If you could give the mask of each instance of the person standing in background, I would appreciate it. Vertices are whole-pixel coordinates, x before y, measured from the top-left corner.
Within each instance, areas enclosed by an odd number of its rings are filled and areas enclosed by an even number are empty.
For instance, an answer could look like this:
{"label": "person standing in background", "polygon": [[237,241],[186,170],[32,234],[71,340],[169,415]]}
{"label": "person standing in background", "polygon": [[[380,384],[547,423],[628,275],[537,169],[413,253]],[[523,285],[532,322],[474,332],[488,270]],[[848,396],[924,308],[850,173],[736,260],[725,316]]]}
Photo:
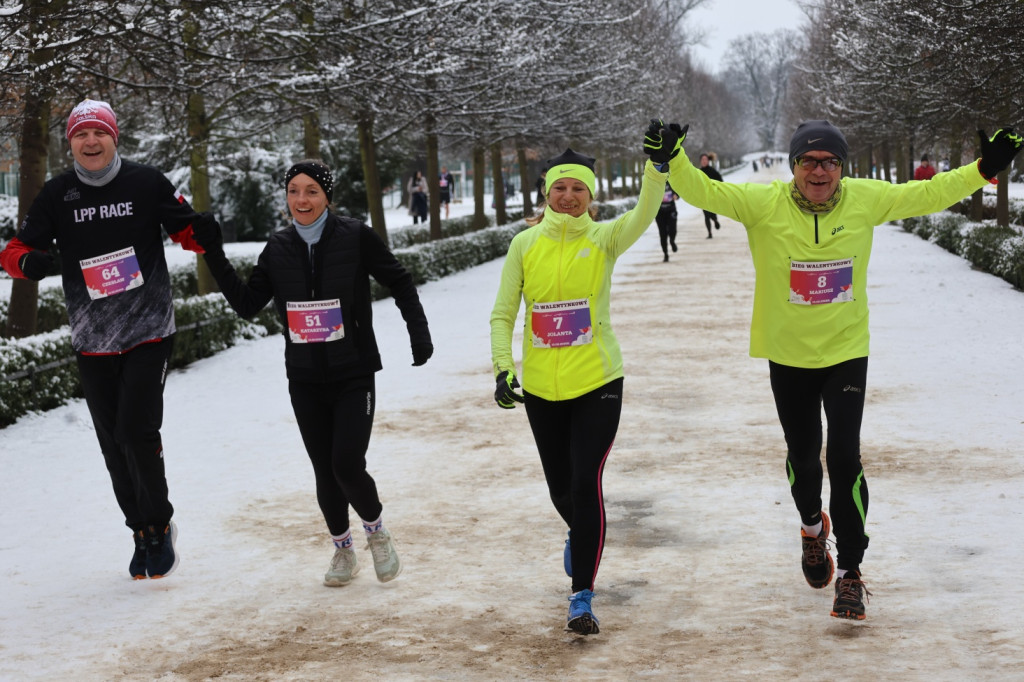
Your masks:
{"label": "person standing in background", "polygon": [[669,245],[674,253],[678,250],[675,241],[677,234],[677,212],[675,202],[679,197],[672,189],[670,185],[666,183],[661,205],[655,218],[659,233],[660,244],[664,255],[663,262],[669,262]]}
{"label": "person standing in background", "polygon": [[[710,162],[710,155],[707,153],[702,153],[700,157],[700,170],[712,180],[721,182],[723,179],[720,173]],[[708,239],[712,239],[712,222],[716,230],[720,228],[717,215],[713,212],[705,210],[703,212]]]}
{"label": "person standing in background", "polygon": [[918,181],[931,179],[936,173],[936,169],[930,163],[927,155],[923,155],[921,158],[921,164],[915,169],[914,180],[918,180]]}
{"label": "person standing in background", "polygon": [[427,198],[428,187],[426,181],[421,172],[418,169],[409,180],[407,186],[407,191],[409,195],[410,207],[410,213],[413,217],[413,224],[420,222],[426,223],[428,214],[428,196]]}
{"label": "person standing in background", "polygon": [[442,166],[439,177],[439,201],[444,206],[445,212],[445,219],[449,218],[450,212],[450,204],[454,190],[455,180],[454,176],[449,172],[446,166]]}

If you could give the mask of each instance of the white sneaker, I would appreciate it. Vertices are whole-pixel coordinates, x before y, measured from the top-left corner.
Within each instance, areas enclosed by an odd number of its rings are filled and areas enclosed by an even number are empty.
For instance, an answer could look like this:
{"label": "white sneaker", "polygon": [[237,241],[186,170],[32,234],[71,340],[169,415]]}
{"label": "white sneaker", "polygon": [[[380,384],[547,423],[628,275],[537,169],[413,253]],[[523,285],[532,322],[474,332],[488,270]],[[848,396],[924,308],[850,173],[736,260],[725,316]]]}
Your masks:
{"label": "white sneaker", "polygon": [[331,562],[330,567],[324,577],[324,585],[332,587],[337,587],[344,586],[350,583],[359,570],[356,554],[352,548],[337,548]]}
{"label": "white sneaker", "polygon": [[387,529],[381,529],[375,533],[367,535],[368,542],[373,558],[375,571],[380,582],[387,582],[397,577],[402,569],[395,544]]}

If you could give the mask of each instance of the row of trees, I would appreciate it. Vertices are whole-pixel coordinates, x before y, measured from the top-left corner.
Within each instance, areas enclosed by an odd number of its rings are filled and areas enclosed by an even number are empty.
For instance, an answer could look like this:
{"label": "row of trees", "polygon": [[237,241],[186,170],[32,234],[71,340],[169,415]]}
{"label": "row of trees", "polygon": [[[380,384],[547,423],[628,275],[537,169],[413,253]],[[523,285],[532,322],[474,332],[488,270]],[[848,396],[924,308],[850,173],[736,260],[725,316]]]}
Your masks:
{"label": "row of trees", "polygon": [[[829,116],[845,129],[861,175],[870,174],[873,165],[886,170],[894,164],[899,182],[907,180],[919,151],[930,150],[947,155],[953,168],[977,154],[977,128],[993,131],[1007,125],[1020,125],[1024,102],[1024,3],[1016,0],[831,0],[805,6],[814,30],[805,35],[806,45],[792,75],[788,118],[791,123],[816,112]],[[1001,183],[1002,203],[1005,207],[1006,181]]]}
{"label": "row of trees", "polygon": [[[636,175],[640,137],[649,117],[659,115],[690,124],[688,151],[713,150],[727,160],[749,150],[784,146],[799,119],[827,117],[846,130],[859,174],[896,164],[898,180],[905,179],[916,149],[948,150],[951,163],[958,163],[976,127],[1007,123],[1020,113],[1024,4],[1016,0],[810,0],[802,4],[808,19],[791,30],[747,36],[733,43],[726,70],[713,75],[691,59],[691,48],[700,34],[689,19],[691,10],[712,0],[304,0],[283,4],[266,0],[26,0],[12,9],[0,9],[0,132],[17,140],[21,173],[19,221],[46,178],[69,164],[61,132],[71,106],[85,97],[107,100],[120,115],[122,154],[167,170],[200,210],[216,210],[223,223],[271,223],[280,203],[279,176],[296,157],[324,157],[344,180],[337,185],[358,190],[372,226],[387,238],[381,195],[410,157],[422,160],[426,177],[436,178],[441,151],[473,157],[475,219],[484,224],[483,175],[491,169],[498,223],[505,221],[501,176],[504,156],[515,155],[523,189],[531,185],[528,159],[556,154],[569,145],[598,157],[602,186],[609,186],[613,165]],[[22,336],[35,329],[35,283],[17,280],[10,304],[7,335]],[[431,183],[431,233],[441,235],[436,187]],[[202,287],[212,287],[200,260]],[[343,203],[357,207],[358,199],[350,193]]]}
{"label": "row of trees", "polygon": [[[181,180],[197,210],[242,211],[279,190],[256,183],[258,191],[243,192],[254,175],[271,179],[296,158],[342,156],[347,146],[354,150],[359,172],[350,175],[362,185],[371,224],[387,239],[381,187],[393,177],[393,169],[381,175],[380,162],[400,155],[425,156],[426,177],[437,177],[439,148],[459,147],[472,153],[477,220],[484,225],[483,176],[488,165],[498,177],[504,152],[515,149],[525,187],[528,149],[556,153],[569,144],[601,157],[606,179],[613,159],[635,160],[647,118],[669,108],[681,111],[693,99],[688,91],[667,88],[664,74],[656,74],[654,54],[671,54],[666,74],[679,73],[687,66],[685,15],[705,0],[431,0],[305,0],[284,4],[262,0],[28,0],[11,10],[0,10],[0,75],[3,79],[3,129],[20,142],[20,219],[49,174],[68,165],[59,132],[72,105],[86,97],[108,100],[120,116],[122,154],[169,169],[188,169]],[[20,337],[34,329],[35,285],[18,280],[11,302],[7,333]],[[212,180],[236,183],[249,206],[215,206]],[[494,183],[499,222],[505,221],[501,182]],[[441,236],[437,196],[432,202],[431,230]],[[213,282],[201,272],[203,288],[212,288]]]}

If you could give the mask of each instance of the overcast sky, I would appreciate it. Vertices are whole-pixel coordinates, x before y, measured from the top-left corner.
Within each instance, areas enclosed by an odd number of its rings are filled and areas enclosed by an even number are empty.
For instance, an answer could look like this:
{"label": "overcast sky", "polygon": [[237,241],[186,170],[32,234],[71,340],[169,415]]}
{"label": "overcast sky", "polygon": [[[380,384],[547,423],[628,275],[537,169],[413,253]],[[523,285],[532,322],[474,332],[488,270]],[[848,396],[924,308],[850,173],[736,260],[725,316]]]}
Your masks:
{"label": "overcast sky", "polygon": [[693,11],[688,18],[705,33],[705,45],[694,48],[695,55],[713,72],[719,71],[730,40],[755,32],[770,33],[780,28],[798,28],[804,17],[794,0],[710,0],[704,6]]}

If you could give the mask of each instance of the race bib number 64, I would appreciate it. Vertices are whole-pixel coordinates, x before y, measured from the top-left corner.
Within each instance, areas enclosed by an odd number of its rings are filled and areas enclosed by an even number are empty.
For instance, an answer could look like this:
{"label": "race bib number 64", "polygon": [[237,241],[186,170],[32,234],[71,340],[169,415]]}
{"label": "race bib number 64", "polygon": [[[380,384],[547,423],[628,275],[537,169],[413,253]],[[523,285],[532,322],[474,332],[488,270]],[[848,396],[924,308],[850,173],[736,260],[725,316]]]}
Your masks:
{"label": "race bib number 64", "polygon": [[95,300],[118,294],[131,289],[141,287],[144,282],[133,246],[122,250],[80,261],[83,276],[90,298]]}

